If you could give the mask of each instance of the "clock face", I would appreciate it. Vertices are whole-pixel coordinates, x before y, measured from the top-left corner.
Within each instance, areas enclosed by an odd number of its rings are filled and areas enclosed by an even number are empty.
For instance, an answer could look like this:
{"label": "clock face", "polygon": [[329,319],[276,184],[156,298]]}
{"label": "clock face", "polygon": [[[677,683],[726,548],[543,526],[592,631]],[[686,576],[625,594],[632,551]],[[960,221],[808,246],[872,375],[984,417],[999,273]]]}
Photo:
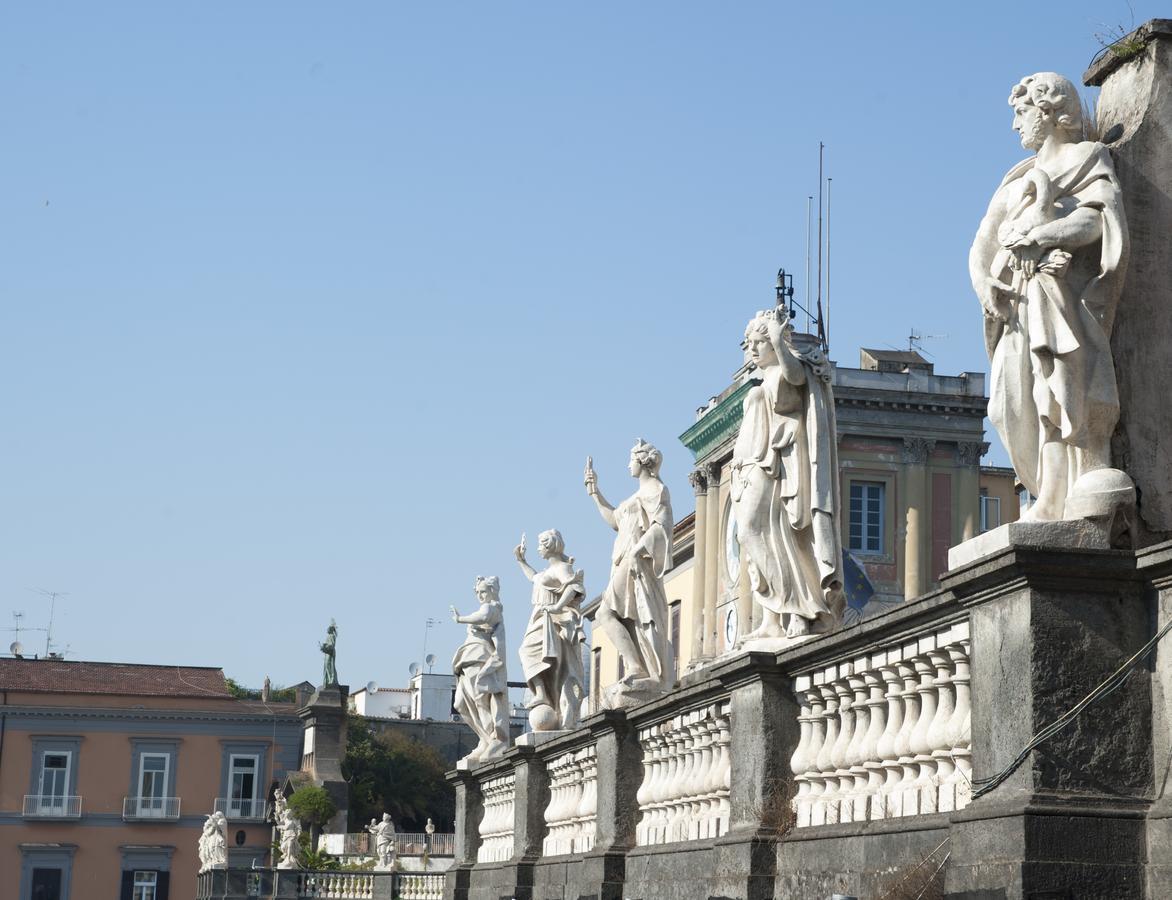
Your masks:
{"label": "clock face", "polygon": [[726,647],[731,647],[735,644],[738,635],[739,623],[736,605],[730,604],[725,615],[724,628],[724,632]]}
{"label": "clock face", "polygon": [[739,580],[741,565],[741,551],[735,518],[730,513],[726,520],[724,540],[724,550],[726,570],[730,585],[736,585]]}

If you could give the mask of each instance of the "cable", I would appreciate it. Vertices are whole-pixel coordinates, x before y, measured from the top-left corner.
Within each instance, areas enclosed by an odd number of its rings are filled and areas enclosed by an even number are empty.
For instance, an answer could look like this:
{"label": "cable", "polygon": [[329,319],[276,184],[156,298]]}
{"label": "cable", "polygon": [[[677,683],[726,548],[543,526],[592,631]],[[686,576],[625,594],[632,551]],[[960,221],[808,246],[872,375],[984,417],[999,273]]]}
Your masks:
{"label": "cable", "polygon": [[1036,733],[1013,761],[998,773],[989,777],[972,779],[972,783],[983,785],[971,794],[974,800],[993,790],[1001,784],[1023,764],[1033,750],[1068,726],[1087,707],[1117,690],[1131,674],[1138,662],[1154,650],[1157,644],[1172,628],[1172,619],[1139,650],[1077,704],[1052,723]]}

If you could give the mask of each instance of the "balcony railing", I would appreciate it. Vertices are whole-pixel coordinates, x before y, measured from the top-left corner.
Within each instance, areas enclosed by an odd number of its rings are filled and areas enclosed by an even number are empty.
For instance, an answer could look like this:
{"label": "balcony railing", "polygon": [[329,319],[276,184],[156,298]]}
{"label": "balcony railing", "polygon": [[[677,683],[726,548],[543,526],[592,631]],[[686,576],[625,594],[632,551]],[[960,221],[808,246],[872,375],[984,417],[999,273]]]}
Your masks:
{"label": "balcony railing", "polygon": [[264,799],[256,798],[216,798],[214,804],[214,811],[223,813],[230,820],[266,821],[269,816],[269,806]]}
{"label": "balcony railing", "polygon": [[123,820],[174,820],[179,818],[180,812],[180,797],[124,797]]}
{"label": "balcony railing", "polygon": [[24,795],[23,816],[27,818],[62,819],[75,819],[81,816],[82,796],[58,796]]}

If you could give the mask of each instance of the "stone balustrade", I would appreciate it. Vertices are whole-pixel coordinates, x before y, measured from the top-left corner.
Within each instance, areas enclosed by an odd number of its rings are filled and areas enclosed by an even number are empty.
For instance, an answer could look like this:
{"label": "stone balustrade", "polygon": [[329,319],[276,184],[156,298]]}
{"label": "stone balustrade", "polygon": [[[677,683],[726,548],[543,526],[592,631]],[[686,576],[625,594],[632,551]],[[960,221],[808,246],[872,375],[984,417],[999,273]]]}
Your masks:
{"label": "stone balustrade", "polygon": [[546,761],[550,790],[550,799],[544,814],[547,830],[542,846],[543,856],[550,856],[587,852],[593,849],[596,832],[597,794],[597,767],[596,748],[592,745],[581,749],[567,752]]}
{"label": "stone balustrade", "polygon": [[442,900],[445,880],[445,876],[440,873],[401,873],[397,875],[397,897],[401,900]]}
{"label": "stone balustrade", "polygon": [[516,778],[514,772],[491,778],[482,786],[484,811],[479,827],[480,845],[477,855],[477,862],[498,862],[511,860],[513,853]]}
{"label": "stone balustrade", "polygon": [[725,699],[676,715],[669,719],[640,729],[638,735],[643,757],[643,778],[637,794],[639,818],[636,828],[636,846],[646,846],[719,837],[728,831],[731,764],[729,702]]}
{"label": "stone balustrade", "polygon": [[969,687],[969,632],[966,620],[795,677],[794,685],[801,711],[799,744],[790,761],[797,786],[794,804],[798,827],[857,822],[952,811],[965,807],[970,799],[971,709]]}
{"label": "stone balustrade", "polygon": [[298,876],[297,894],[299,898],[328,898],[328,900],[369,900],[374,897],[374,874],[362,872],[300,872]]}

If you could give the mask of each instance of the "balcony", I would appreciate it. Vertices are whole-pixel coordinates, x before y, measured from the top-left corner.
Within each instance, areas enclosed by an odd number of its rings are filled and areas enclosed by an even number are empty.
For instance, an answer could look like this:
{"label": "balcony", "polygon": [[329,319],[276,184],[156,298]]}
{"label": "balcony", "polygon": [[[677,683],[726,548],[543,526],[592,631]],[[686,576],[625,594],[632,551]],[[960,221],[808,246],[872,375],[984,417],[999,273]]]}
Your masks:
{"label": "balcony", "polygon": [[266,821],[269,817],[269,807],[265,800],[260,798],[216,798],[214,804],[214,811],[223,813],[230,821]]}
{"label": "balcony", "polygon": [[160,821],[177,820],[180,815],[180,797],[124,797],[123,817],[124,821]]}
{"label": "balcony", "polygon": [[23,810],[23,817],[30,819],[77,819],[81,817],[82,796],[58,796],[24,795]]}

